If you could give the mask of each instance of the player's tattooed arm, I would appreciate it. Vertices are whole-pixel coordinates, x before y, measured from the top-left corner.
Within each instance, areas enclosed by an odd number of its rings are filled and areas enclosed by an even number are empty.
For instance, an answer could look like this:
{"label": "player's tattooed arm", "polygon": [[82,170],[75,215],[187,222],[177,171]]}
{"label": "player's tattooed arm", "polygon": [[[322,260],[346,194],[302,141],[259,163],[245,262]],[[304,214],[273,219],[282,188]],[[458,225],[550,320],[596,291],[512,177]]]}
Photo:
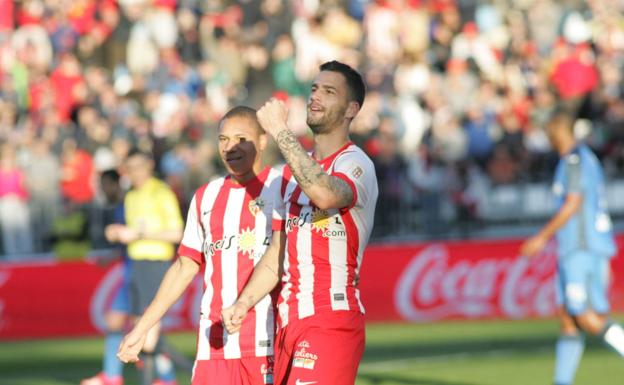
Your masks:
{"label": "player's tattooed arm", "polygon": [[302,189],[318,207],[323,209],[334,208],[340,208],[348,206],[354,198],[352,189],[344,180],[327,174],[323,169],[320,164],[313,159],[305,150],[301,145],[291,130],[282,130],[277,135],[275,139],[279,147],[295,178]]}

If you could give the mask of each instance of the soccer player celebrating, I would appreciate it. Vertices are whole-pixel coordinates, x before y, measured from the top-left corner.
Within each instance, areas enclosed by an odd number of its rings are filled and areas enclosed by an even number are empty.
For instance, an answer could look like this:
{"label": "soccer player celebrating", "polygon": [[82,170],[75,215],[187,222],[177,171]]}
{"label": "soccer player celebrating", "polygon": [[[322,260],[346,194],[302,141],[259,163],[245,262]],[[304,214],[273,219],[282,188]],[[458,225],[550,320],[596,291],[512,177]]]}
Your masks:
{"label": "soccer player celebrating", "polygon": [[227,334],[221,321],[221,309],[233,304],[265,251],[271,239],[279,239],[279,235],[272,237],[272,213],[279,194],[281,175],[278,171],[262,166],[262,153],[267,143],[267,138],[257,120],[255,110],[245,107],[235,107],[224,116],[219,125],[218,136],[219,154],[229,174],[198,188],[191,202],[183,237],[178,253],[180,257],[167,272],[154,299],[132,331],[123,340],[117,355],[123,362],[134,362],[145,340],[147,331],[159,321],[185,290],[203,265],[205,290],[201,302],[197,354],[191,384],[229,384],[236,385],[259,384],[272,384],[273,370],[272,360],[275,328],[274,305],[270,296],[266,295],[259,299],[240,329],[239,333]]}
{"label": "soccer player celebrating", "polygon": [[349,126],[364,102],[365,88],[360,74],[347,65],[334,61],[322,65],[312,87],[307,109],[307,123],[314,133],[314,152],[308,155],[287,125],[287,111],[279,100],[271,99],[258,112],[258,118],[263,128],[274,137],[286,161],[281,189],[281,205],[274,222],[274,230],[286,231],[286,245],[283,253],[278,242],[273,242],[256,268],[252,277],[234,305],[223,310],[223,319],[227,329],[233,333],[241,329],[248,311],[281,280],[281,291],[278,303],[278,327],[275,357],[275,383],[281,385],[324,384],[341,385],[354,383],[365,342],[363,309],[357,288],[363,253],[371,232],[378,191],[374,166],[366,154],[349,140]]}
{"label": "soccer player celebrating", "polygon": [[624,356],[624,329],[608,318],[609,305],[607,297],[609,274],[609,261],[616,251],[610,218],[607,212],[603,171],[596,157],[587,146],[576,142],[573,131],[573,118],[565,112],[556,112],[547,125],[547,132],[554,149],[561,155],[555,174],[553,188],[557,201],[558,211],[541,231],[521,245],[521,253],[527,256],[534,256],[542,250],[555,233],[558,244],[558,302],[562,305],[560,310],[561,334],[556,346],[556,359],[554,381],[556,385],[572,384],[584,347],[584,339],[579,330],[598,336],[619,354]]}

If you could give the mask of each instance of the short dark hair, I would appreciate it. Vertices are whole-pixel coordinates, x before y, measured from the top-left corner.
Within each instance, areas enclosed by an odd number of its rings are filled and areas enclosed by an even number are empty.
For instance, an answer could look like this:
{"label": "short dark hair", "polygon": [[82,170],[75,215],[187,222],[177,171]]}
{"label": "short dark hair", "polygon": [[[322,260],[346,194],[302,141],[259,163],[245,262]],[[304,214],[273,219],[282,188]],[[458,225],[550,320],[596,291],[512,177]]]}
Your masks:
{"label": "short dark hair", "polygon": [[134,147],[129,150],[129,151],[126,157],[126,159],[128,159],[134,156],[140,156],[150,160],[154,160],[154,157],[152,153],[148,151],[142,149],[138,147]]}
{"label": "short dark hair", "polygon": [[230,109],[221,119],[219,123],[219,128],[225,120],[236,117],[249,119],[256,127],[261,134],[265,132],[258,120],[256,115],[257,111],[249,106],[236,106]]}
{"label": "short dark hair", "polygon": [[357,102],[361,108],[364,102],[366,90],[361,74],[348,65],[334,60],[333,61],[325,62],[319,67],[320,71],[328,71],[340,73],[344,76],[348,87],[351,100]]}
{"label": "short dark hair", "polygon": [[120,174],[114,169],[110,169],[103,171],[101,174],[101,180],[110,180],[110,181],[115,183],[119,183],[120,178]]}

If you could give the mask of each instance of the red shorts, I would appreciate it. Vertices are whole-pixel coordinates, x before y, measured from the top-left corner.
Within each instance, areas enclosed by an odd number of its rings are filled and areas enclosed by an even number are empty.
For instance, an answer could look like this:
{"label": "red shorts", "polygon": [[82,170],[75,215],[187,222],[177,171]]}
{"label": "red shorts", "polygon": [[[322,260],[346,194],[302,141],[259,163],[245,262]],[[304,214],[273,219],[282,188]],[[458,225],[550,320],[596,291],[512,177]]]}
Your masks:
{"label": "red shorts", "polygon": [[275,385],[353,385],[357,374],[357,370],[364,351],[365,343],[365,332],[364,317],[362,313],[351,311],[333,311],[312,316],[290,323],[286,327],[279,330],[276,336],[275,369]]}
{"label": "red shorts", "polygon": [[256,385],[273,384],[273,357],[248,357],[250,358],[231,359],[197,360],[193,368],[192,385]]}

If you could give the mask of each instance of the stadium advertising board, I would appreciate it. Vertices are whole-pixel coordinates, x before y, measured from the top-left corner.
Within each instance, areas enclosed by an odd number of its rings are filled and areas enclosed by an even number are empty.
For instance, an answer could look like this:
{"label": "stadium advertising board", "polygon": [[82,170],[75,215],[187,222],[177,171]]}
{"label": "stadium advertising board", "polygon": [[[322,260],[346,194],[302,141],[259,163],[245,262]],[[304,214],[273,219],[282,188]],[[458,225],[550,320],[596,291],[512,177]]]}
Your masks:
{"label": "stadium advertising board", "polygon": [[[555,244],[551,243],[539,257],[530,259],[517,255],[521,241],[506,240],[500,241],[449,242],[432,244],[377,246],[368,249],[362,271],[361,290],[368,321],[396,321],[427,322],[454,319],[476,319],[545,317],[554,315],[556,308],[556,290],[555,281],[556,267]],[[620,253],[612,260],[612,271],[616,279],[612,280],[610,296],[614,311],[624,311],[624,282],[620,272],[624,271],[624,235],[617,238]]]}
{"label": "stadium advertising board", "polygon": [[[428,322],[441,320],[543,317],[553,315],[555,310],[555,285],[556,261],[552,244],[539,258],[527,259],[516,255],[521,241],[506,240],[392,245],[372,245],[367,249],[361,273],[360,288],[369,321],[389,321]],[[103,331],[103,316],[122,283],[121,264],[103,268],[90,262],[38,262],[21,264],[0,264],[0,339],[9,339],[90,335]],[[168,330],[194,330],[197,326],[202,282],[199,275],[189,289],[168,314],[163,323]],[[620,273],[624,270],[624,236],[619,236],[618,242],[621,252],[613,261],[614,282],[610,294],[614,311],[624,311],[624,282]]]}

